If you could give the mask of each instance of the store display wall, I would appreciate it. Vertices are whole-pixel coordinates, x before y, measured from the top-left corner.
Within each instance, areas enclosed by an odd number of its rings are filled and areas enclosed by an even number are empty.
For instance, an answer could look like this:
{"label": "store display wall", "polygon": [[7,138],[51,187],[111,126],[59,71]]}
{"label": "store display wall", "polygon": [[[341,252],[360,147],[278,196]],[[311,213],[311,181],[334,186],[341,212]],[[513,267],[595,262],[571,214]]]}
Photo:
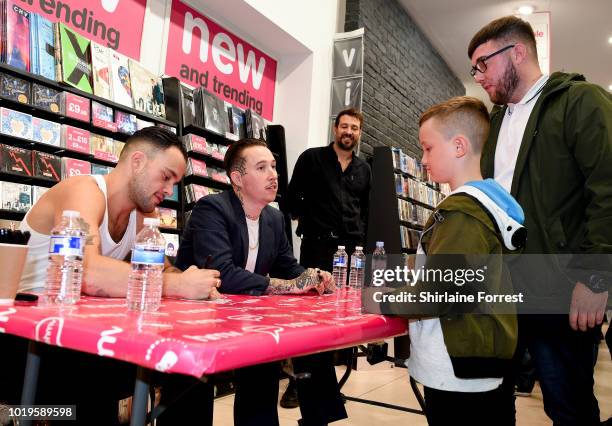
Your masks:
{"label": "store display wall", "polygon": [[444,61],[426,37],[396,0],[346,0],[345,31],[351,31],[361,27],[365,27],[364,50],[364,88],[362,109],[365,117],[364,131],[362,137],[361,150],[362,156],[371,156],[375,146],[399,146],[405,153],[417,157],[421,156],[418,144],[418,119],[422,111],[434,104],[454,96],[465,95],[465,87]]}

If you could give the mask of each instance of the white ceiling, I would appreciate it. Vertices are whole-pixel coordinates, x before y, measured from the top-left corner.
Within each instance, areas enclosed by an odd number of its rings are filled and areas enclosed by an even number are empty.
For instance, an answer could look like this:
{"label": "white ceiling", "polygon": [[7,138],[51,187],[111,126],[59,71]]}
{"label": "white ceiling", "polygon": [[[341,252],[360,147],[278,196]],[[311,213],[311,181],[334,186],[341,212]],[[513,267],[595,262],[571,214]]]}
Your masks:
{"label": "white ceiling", "polygon": [[533,5],[536,11],[550,11],[551,53],[551,71],[563,70],[582,73],[590,81],[598,84],[607,89],[612,83],[612,45],[607,41],[612,35],[612,0],[531,0],[519,1],[497,0],[398,0],[401,4],[432,43],[450,67],[466,86],[467,93],[487,101],[485,92],[475,84],[469,74],[470,62],[467,56],[467,47],[473,35],[486,24],[496,18],[517,13],[518,7],[525,4]]}

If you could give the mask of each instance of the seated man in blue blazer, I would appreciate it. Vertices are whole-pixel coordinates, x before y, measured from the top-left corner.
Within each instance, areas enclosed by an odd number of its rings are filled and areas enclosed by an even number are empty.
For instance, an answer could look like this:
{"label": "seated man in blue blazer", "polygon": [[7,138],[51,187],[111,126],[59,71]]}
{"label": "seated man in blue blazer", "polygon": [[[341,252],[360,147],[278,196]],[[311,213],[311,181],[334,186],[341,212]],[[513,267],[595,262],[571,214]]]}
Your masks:
{"label": "seated man in blue blazer", "polygon": [[[275,200],[278,184],[275,160],[264,141],[252,139],[243,139],[232,144],[226,153],[224,163],[233,188],[220,194],[203,197],[196,203],[185,229],[182,242],[177,255],[176,266],[183,270],[193,265],[218,269],[221,275],[220,289],[222,293],[255,295],[272,294],[302,294],[315,290],[321,293],[334,290],[335,286],[330,273],[313,268],[305,269],[297,263],[286,236],[282,214],[267,204]],[[241,426],[278,425],[277,401],[278,397],[279,364],[275,362],[241,369],[236,372],[237,387],[234,405],[234,424]],[[318,419],[330,403],[321,389],[327,387],[330,380],[318,381],[317,366],[313,366],[311,380],[313,384],[312,413],[301,412],[306,424],[322,424],[347,417],[343,405],[323,421],[310,422],[307,418]],[[317,398],[323,399],[319,404]]]}

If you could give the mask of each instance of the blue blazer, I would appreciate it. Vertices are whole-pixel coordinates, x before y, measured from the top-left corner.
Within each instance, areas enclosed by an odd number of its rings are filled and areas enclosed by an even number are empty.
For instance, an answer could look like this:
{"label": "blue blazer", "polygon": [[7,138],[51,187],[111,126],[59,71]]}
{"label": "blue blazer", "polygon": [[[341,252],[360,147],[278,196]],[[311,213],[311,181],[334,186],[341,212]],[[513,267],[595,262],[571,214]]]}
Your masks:
{"label": "blue blazer", "polygon": [[288,279],[296,278],[305,269],[297,263],[285,233],[283,216],[279,211],[267,205],[262,211],[259,220],[259,243],[258,254],[254,273],[245,270],[248,253],[248,233],[245,214],[242,206],[232,189],[219,194],[205,196],[198,201],[192,211],[191,216],[184,229],[183,238],[178,251],[175,266],[183,270],[193,265],[203,269],[209,253],[212,257],[208,268],[220,270],[222,283],[220,289],[222,293],[260,295],[265,292],[269,284],[268,275],[275,278]]}

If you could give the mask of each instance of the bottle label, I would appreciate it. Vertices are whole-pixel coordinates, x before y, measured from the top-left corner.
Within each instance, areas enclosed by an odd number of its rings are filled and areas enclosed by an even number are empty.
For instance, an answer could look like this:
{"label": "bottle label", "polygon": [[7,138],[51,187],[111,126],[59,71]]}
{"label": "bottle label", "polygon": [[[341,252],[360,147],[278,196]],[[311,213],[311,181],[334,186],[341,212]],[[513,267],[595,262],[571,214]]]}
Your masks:
{"label": "bottle label", "polygon": [[132,255],[131,262],[141,264],[160,265],[164,266],[165,253],[165,249],[162,247],[155,247],[135,246],[132,251]]}
{"label": "bottle label", "polygon": [[49,254],[55,254],[67,256],[83,256],[82,238],[78,236],[51,236],[50,244],[49,249]]}
{"label": "bottle label", "polygon": [[355,259],[355,268],[364,268],[364,260],[362,259]]}
{"label": "bottle label", "polygon": [[336,267],[346,267],[346,258],[342,257],[339,258],[335,259],[334,258],[333,266]]}

